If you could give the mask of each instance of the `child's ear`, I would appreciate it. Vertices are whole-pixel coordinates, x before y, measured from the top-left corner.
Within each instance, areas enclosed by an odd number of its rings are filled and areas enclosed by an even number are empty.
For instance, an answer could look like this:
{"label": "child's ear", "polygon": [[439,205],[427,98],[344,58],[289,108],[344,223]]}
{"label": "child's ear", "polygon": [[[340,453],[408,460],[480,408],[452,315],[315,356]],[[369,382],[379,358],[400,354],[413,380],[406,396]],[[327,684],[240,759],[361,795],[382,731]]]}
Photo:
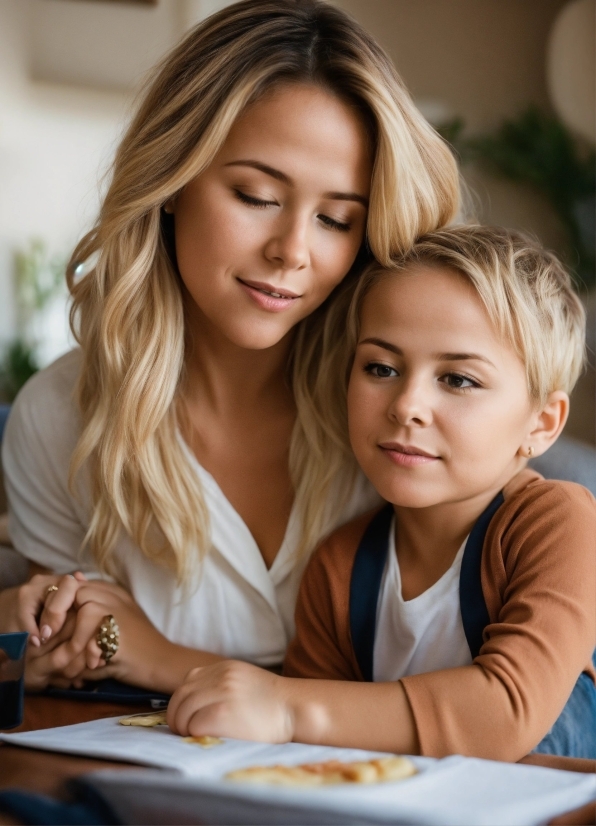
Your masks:
{"label": "child's ear", "polygon": [[564,427],[569,413],[569,397],[564,391],[555,391],[549,395],[545,404],[534,416],[532,422],[532,429],[528,434],[518,453],[526,458],[540,456],[556,441]]}

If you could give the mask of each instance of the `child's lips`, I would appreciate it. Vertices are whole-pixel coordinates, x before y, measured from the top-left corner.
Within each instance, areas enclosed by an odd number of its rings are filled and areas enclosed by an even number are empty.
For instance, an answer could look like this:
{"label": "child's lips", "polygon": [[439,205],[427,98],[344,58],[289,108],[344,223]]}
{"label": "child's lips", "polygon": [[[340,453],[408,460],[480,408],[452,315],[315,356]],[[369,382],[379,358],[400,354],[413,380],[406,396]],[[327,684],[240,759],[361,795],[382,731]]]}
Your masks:
{"label": "child's lips", "polygon": [[378,445],[384,452],[387,457],[396,464],[405,467],[413,467],[428,464],[439,460],[439,457],[413,445],[405,445],[395,442],[383,442]]}

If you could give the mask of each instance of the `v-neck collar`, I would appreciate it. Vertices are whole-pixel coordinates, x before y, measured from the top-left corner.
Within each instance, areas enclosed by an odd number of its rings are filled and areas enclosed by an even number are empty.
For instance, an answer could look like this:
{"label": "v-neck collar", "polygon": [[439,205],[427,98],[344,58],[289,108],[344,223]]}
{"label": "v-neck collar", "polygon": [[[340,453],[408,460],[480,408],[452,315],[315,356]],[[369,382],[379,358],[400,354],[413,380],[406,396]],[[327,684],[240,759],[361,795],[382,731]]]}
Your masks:
{"label": "v-neck collar", "polygon": [[254,589],[262,595],[277,613],[278,609],[275,587],[284,580],[294,567],[300,527],[295,505],[293,504],[283,541],[270,569],[267,568],[258,545],[245,522],[224,494],[214,477],[201,465],[180,434],[180,441],[193,467],[199,476],[203,489],[209,514],[211,539],[213,547]]}

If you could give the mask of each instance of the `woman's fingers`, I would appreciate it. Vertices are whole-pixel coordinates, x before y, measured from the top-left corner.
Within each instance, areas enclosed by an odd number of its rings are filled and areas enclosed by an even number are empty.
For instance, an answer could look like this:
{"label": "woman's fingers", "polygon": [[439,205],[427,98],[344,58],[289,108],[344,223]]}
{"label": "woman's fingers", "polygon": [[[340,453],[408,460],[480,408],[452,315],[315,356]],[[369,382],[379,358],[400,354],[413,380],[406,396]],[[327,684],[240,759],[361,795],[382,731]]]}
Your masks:
{"label": "woman's fingers", "polygon": [[62,577],[52,585],[57,589],[49,592],[46,586],[46,594],[44,598],[44,604],[39,621],[39,625],[42,643],[46,642],[62,628],[68,611],[73,605],[76,593],[81,585],[80,581],[74,576],[69,574]]}
{"label": "woman's fingers", "polygon": [[135,604],[130,594],[121,587],[113,583],[100,580],[93,580],[82,584],[76,595],[75,604],[79,607],[90,601],[106,603],[112,601],[116,598],[118,602],[122,601],[128,604]]}
{"label": "woman's fingers", "polygon": [[98,645],[97,646],[96,635],[93,635],[91,639],[88,642],[85,648],[85,660],[87,668],[93,670],[101,665],[105,665],[105,661],[103,659],[103,654]]}
{"label": "woman's fingers", "polygon": [[47,589],[52,585],[56,585],[60,578],[52,575],[36,574],[27,582],[16,589],[16,619],[19,630],[26,631],[39,642],[41,635],[38,623],[36,619],[43,607],[44,601],[47,595]]}
{"label": "woman's fingers", "polygon": [[76,612],[76,622],[74,630],[70,639],[60,646],[61,651],[61,655],[65,660],[57,667],[64,668],[73,660],[81,655],[85,658],[85,650],[88,644],[95,636],[99,625],[103,617],[107,612],[106,607],[95,603],[86,603]]}

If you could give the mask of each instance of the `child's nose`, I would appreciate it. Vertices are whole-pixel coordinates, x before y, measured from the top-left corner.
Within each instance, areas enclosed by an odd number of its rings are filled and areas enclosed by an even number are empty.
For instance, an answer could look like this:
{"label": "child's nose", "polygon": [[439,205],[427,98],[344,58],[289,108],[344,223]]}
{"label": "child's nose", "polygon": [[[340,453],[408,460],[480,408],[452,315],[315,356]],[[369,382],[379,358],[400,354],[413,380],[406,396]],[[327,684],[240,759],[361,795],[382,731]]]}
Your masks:
{"label": "child's nose", "polygon": [[432,421],[432,409],[428,391],[421,382],[412,380],[404,383],[398,390],[388,410],[389,417],[403,426],[428,426]]}

